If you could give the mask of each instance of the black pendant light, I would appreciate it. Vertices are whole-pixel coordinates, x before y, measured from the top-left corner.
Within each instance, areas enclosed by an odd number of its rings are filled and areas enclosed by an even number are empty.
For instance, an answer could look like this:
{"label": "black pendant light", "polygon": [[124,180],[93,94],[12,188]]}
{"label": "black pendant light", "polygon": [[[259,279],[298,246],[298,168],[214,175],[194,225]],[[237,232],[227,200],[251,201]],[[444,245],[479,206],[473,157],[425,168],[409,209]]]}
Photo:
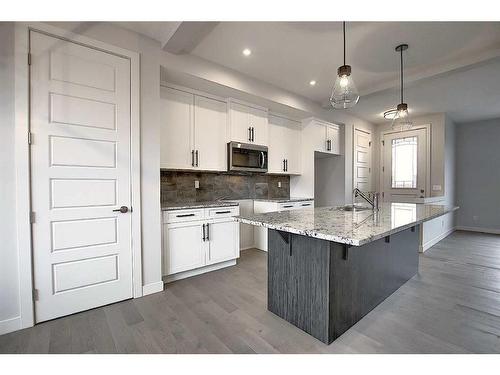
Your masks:
{"label": "black pendant light", "polygon": [[394,50],[400,54],[400,86],[401,84],[400,93],[400,97],[401,101],[397,106],[394,117],[392,121],[391,125],[394,130],[399,130],[401,131],[410,129],[412,127],[412,123],[409,114],[408,108],[408,104],[404,102],[403,93],[404,89],[403,70],[403,51],[408,49],[408,44],[400,44]]}
{"label": "black pendant light", "polygon": [[344,64],[338,68],[336,81],[335,82],[330,99],[331,106],[336,109],[343,109],[350,108],[356,105],[359,99],[359,94],[351,75],[351,66],[346,64],[346,53],[345,22],[343,22],[343,48]]}

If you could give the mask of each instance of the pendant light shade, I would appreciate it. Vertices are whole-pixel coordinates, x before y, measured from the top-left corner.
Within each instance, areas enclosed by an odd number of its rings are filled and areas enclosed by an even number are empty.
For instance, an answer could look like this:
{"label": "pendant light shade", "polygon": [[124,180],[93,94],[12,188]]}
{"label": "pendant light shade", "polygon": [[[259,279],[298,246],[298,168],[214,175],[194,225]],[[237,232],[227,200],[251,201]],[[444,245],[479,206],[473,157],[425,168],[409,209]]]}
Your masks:
{"label": "pendant light shade", "polygon": [[403,51],[408,49],[408,44],[403,44],[398,46],[397,46],[395,50],[400,53],[401,91],[401,102],[397,105],[396,112],[391,124],[392,129],[402,131],[410,129],[413,125],[409,114],[408,108],[408,104],[404,102],[403,95],[404,86],[403,75]]}
{"label": "pendant light shade", "polygon": [[343,22],[343,35],[344,57],[344,65],[340,66],[337,71],[337,76],[330,99],[331,105],[336,109],[343,109],[350,108],[356,105],[359,100],[359,94],[351,75],[351,66],[346,64],[346,54],[345,31],[345,22]]}

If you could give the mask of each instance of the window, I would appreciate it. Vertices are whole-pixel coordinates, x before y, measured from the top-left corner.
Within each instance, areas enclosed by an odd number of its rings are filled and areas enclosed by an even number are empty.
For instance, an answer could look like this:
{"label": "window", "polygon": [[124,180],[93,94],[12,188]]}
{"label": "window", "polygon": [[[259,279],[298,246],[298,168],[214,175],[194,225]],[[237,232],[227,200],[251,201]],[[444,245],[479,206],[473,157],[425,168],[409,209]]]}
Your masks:
{"label": "window", "polygon": [[413,189],[417,187],[417,136],[413,137],[407,137],[392,140],[392,188],[408,188]]}

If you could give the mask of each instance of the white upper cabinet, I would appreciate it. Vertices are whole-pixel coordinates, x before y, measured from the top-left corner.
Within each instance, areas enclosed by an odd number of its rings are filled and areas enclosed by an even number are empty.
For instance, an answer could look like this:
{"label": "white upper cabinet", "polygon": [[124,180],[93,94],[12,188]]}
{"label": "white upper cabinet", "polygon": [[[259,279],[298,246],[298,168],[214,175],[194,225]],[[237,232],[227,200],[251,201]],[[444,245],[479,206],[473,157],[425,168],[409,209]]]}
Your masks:
{"label": "white upper cabinet", "polygon": [[246,105],[231,100],[230,105],[230,140],[243,143],[249,143],[268,146],[268,114],[267,110]]}
{"label": "white upper cabinet", "polygon": [[275,115],[269,115],[269,173],[296,174],[300,174],[301,170],[300,166],[301,126],[299,122]]}
{"label": "white upper cabinet", "polygon": [[319,152],[340,155],[340,133],[338,125],[314,118],[310,118],[303,121],[304,125],[308,127],[307,133],[310,138],[307,142],[313,142],[314,150]]}
{"label": "white upper cabinet", "polygon": [[227,127],[227,103],[223,100],[211,97],[207,97],[168,87],[161,87],[161,104],[161,168],[202,170],[225,171],[227,167],[226,159]]}
{"label": "white upper cabinet", "polygon": [[217,100],[201,96],[195,96],[194,136],[195,140],[194,145],[197,161],[197,168],[204,170],[223,171],[227,169],[227,151],[226,140],[227,118],[227,103],[222,101]]}
{"label": "white upper cabinet", "polygon": [[161,87],[161,121],[160,144],[160,154],[161,168],[184,169],[188,169],[192,168],[192,161],[194,122],[194,95],[190,93],[185,92],[165,87]]}

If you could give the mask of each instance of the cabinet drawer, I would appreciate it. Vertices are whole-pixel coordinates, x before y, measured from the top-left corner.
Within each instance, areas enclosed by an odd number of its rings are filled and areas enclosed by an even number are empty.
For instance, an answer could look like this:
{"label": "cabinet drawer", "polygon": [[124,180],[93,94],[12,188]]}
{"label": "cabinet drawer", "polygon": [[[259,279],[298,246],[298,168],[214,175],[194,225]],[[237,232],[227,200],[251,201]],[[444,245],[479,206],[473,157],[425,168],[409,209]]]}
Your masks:
{"label": "cabinet drawer", "polygon": [[204,209],[193,209],[191,210],[188,209],[184,210],[165,211],[163,218],[164,223],[172,223],[201,220],[204,219]]}
{"label": "cabinet drawer", "polygon": [[232,206],[228,207],[219,207],[211,208],[207,209],[207,218],[219,218],[230,217],[239,215],[239,207],[237,206]]}
{"label": "cabinet drawer", "polygon": [[310,201],[304,201],[296,202],[296,205],[297,209],[310,207],[314,207],[314,201],[312,200],[308,200]]}
{"label": "cabinet drawer", "polygon": [[292,210],[296,208],[295,203],[293,202],[288,202],[284,203],[279,203],[277,208],[278,208],[279,211],[283,211]]}

